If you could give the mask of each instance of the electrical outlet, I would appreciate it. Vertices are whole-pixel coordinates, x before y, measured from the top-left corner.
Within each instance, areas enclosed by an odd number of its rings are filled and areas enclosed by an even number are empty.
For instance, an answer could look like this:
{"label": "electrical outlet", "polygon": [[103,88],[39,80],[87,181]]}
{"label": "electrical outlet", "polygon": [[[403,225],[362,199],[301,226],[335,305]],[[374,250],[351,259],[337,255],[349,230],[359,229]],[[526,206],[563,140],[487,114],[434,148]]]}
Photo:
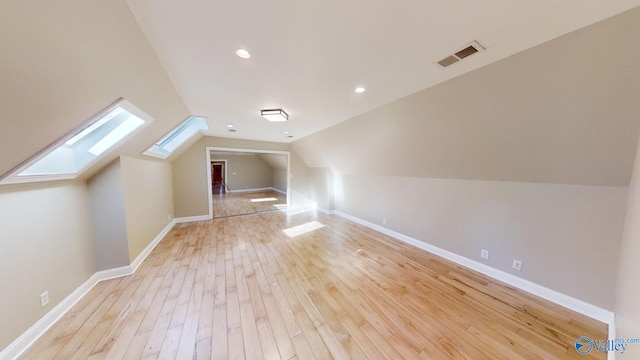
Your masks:
{"label": "electrical outlet", "polygon": [[481,252],[481,258],[486,259],[488,259],[489,255],[489,251],[484,249],[482,249]]}
{"label": "electrical outlet", "polygon": [[40,297],[41,307],[42,307],[46,306],[49,302],[49,296],[48,291],[46,291],[41,294],[40,293]]}
{"label": "electrical outlet", "polygon": [[382,219],[382,224],[387,224],[387,219],[385,218]]}
{"label": "electrical outlet", "polygon": [[172,218],[171,214],[168,214],[167,216],[167,220],[170,221],[172,220]]}
{"label": "electrical outlet", "polygon": [[522,269],[522,261],[513,259],[512,268],[519,271]]}

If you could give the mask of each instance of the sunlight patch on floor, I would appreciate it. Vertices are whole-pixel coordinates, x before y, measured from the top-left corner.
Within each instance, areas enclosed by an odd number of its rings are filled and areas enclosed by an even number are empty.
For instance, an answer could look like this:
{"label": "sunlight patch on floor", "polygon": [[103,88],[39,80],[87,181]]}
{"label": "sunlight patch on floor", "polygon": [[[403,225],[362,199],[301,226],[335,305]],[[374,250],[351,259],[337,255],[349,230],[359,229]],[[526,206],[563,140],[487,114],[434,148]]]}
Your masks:
{"label": "sunlight patch on floor", "polygon": [[270,198],[262,198],[250,199],[250,201],[254,203],[259,202],[277,201],[279,199],[272,197],[268,197]]}
{"label": "sunlight patch on floor", "polygon": [[289,228],[282,231],[292,238],[303,234],[308,233],[321,228],[325,226],[317,221],[312,221],[307,223]]}

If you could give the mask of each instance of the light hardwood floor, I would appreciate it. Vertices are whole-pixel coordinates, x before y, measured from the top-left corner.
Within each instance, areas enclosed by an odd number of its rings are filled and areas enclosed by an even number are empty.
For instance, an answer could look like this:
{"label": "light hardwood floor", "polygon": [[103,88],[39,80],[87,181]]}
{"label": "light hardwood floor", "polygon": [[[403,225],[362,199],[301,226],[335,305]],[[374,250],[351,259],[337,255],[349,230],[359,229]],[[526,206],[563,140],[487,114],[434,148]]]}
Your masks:
{"label": "light hardwood floor", "polygon": [[[271,190],[253,192],[242,192],[213,194],[213,217],[218,218],[256,213],[257,212],[274,211],[285,208],[287,203],[286,196],[278,192]],[[262,199],[267,199],[272,198],[276,200],[252,202],[251,200]]]}
{"label": "light hardwood floor", "polygon": [[[579,335],[606,340],[606,325],[505,285],[342,218],[308,213],[287,216],[283,211],[177,225],[157,247],[134,275],[100,283],[23,355],[25,359],[382,359],[573,359],[606,358],[604,353],[578,354],[573,346]],[[314,222],[322,223],[324,227],[290,238],[282,230]]]}

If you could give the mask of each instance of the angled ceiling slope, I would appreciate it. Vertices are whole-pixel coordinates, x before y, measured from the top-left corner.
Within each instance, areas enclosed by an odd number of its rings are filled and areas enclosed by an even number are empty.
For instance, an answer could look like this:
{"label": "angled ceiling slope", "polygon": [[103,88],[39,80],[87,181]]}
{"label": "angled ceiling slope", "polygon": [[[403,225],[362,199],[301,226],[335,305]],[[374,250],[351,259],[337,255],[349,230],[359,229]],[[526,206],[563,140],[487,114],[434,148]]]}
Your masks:
{"label": "angled ceiling slope", "polygon": [[640,7],[555,39],[474,71],[408,96],[294,142],[290,145],[308,165],[314,167],[331,167],[335,172],[349,174],[388,175],[410,177],[508,181],[609,186],[627,186],[632,173],[640,128],[637,100],[640,96],[640,48],[628,45],[640,38]]}
{"label": "angled ceiling slope", "polygon": [[[185,1],[125,0],[191,113],[200,114],[208,118],[210,135],[280,142],[291,142],[382,105],[481,67],[567,33],[640,5],[640,0],[603,1],[597,0],[568,0],[549,2],[508,0],[439,2],[427,1],[371,2],[366,0],[305,2],[249,1]],[[468,45],[475,39],[487,49],[443,69],[437,62]],[[284,108],[291,117],[286,123],[271,124],[260,117],[260,109]],[[238,48],[247,48],[252,54],[251,59],[240,59],[235,53]],[[359,86],[367,88],[364,93],[356,94],[353,90]],[[234,123],[236,131],[230,133],[225,126]]]}

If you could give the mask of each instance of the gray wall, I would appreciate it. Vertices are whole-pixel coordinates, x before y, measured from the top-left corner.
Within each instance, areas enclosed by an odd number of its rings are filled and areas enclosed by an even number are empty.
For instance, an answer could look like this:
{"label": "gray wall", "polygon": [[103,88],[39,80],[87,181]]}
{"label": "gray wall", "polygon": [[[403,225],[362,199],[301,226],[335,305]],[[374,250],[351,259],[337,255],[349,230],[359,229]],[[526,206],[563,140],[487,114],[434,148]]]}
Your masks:
{"label": "gray wall", "polygon": [[[0,187],[0,232],[3,238],[0,242],[0,263],[3,269],[0,273],[0,286],[3,295],[0,300],[0,350],[8,345],[92,275],[95,271],[94,250],[92,241],[88,190],[84,183],[61,183],[42,186]],[[49,290],[50,302],[44,309],[40,307],[39,294]]]}
{"label": "gray wall", "polygon": [[126,219],[120,159],[116,159],[87,182],[88,186],[92,224],[92,233],[95,246],[96,270],[104,270],[129,265],[128,238],[126,228]]}
{"label": "gray wall", "polygon": [[254,154],[223,154],[218,153],[212,155],[212,159],[227,160],[227,166],[225,171],[227,172],[227,185],[231,191],[267,188],[273,186],[273,173],[269,165],[258,156]]}

